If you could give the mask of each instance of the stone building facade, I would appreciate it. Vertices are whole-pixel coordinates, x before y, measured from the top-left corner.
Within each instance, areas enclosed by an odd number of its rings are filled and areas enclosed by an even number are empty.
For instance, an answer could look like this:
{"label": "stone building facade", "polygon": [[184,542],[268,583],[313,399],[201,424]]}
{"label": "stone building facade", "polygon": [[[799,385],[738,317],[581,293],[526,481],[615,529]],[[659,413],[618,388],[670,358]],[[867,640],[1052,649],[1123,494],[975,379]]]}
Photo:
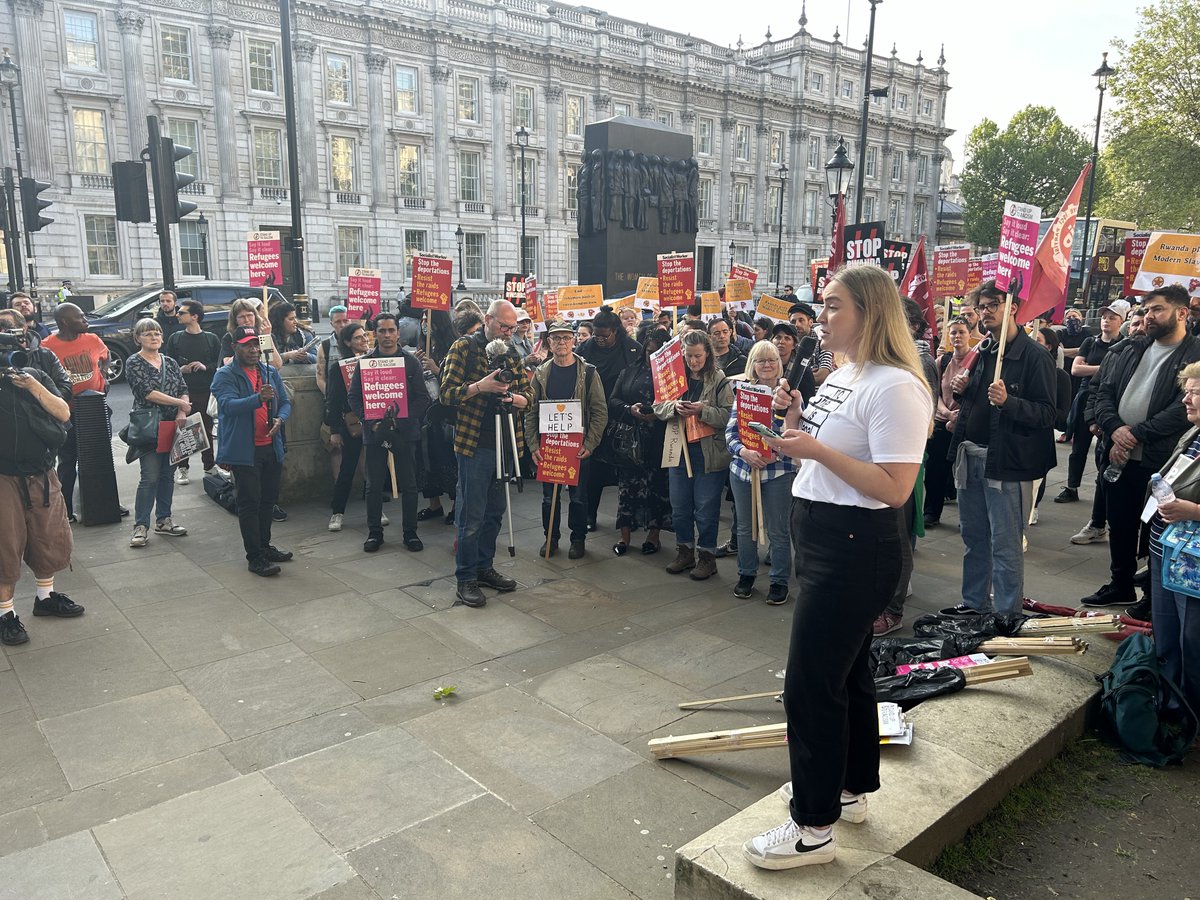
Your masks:
{"label": "stone building facade", "polygon": [[[804,15],[794,36],[735,50],[611,17],[596,10],[537,0],[380,0],[375,3],[298,1],[293,8],[297,120],[309,294],[321,299],[344,294],[347,268],[361,265],[382,268],[388,295],[408,280],[407,260],[415,249],[459,257],[454,231],[462,227],[465,283],[471,290],[492,291],[520,264],[520,207],[525,206],[528,237],[523,256],[543,287],[571,282],[577,274],[574,184],[586,124],[617,115],[650,118],[692,134],[701,171],[700,280],[718,283],[731,253],[774,284],[781,189],[783,194],[783,280],[802,283],[807,260],[826,254],[830,226],[823,167],[843,135],[856,161],[865,51],[810,35]],[[245,278],[245,231],[288,228],[290,221],[278,6],[253,0],[11,0],[0,38],[22,70],[16,105],[28,174],[53,182],[53,224],[33,237],[40,287],[72,277],[78,291],[106,296],[161,277],[153,226],[116,223],[109,164],[137,157],[146,143],[146,115],[159,115],[166,133],[197,151],[185,162],[197,179],[188,190],[207,220],[206,237],[193,214],[175,234],[176,278]],[[871,101],[864,217],[886,220],[889,233],[902,239],[933,232],[945,137],[946,66],[901,62],[895,50],[875,59],[874,87],[889,86],[890,97]],[[528,130],[523,198],[515,129]],[[0,132],[0,159],[13,162],[8,122]]]}

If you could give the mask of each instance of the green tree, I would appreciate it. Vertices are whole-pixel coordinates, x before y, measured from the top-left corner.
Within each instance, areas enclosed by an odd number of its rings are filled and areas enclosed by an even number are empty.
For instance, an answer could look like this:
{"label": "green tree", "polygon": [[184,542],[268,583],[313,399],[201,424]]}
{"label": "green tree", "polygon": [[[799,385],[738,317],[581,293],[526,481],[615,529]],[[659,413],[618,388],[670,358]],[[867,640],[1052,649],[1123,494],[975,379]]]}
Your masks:
{"label": "green tree", "polygon": [[[1045,216],[1054,216],[1091,154],[1091,143],[1077,130],[1064,124],[1053,108],[1031,105],[1017,113],[1003,130],[993,121],[985,119],[972,130],[965,144],[965,160],[961,181],[967,239],[978,245],[992,247],[998,244],[1004,202],[1009,199],[1040,205]],[[1097,192],[1102,188],[1102,182],[1097,182]]]}
{"label": "green tree", "polygon": [[1200,0],[1173,0],[1150,5],[1140,10],[1140,22],[1133,41],[1116,40],[1112,43],[1121,56],[1108,86],[1115,100],[1109,139],[1103,157],[1109,196],[1096,207],[1108,216],[1133,221],[1143,228],[1194,231],[1200,223],[1200,57],[1193,43],[1200,32]]}

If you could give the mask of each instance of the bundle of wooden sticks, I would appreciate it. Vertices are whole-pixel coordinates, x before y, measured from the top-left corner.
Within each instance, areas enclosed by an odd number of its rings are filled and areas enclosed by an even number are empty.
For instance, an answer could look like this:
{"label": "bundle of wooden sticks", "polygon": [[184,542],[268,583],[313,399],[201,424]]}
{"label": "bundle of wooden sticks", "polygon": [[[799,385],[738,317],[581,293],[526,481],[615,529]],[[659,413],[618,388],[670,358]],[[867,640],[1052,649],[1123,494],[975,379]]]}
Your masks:
{"label": "bundle of wooden sticks", "polygon": [[1072,634],[1084,632],[1099,633],[1118,633],[1125,627],[1116,615],[1106,614],[1084,618],[1068,617],[1027,618],[1021,628],[1020,635],[1037,635]]}

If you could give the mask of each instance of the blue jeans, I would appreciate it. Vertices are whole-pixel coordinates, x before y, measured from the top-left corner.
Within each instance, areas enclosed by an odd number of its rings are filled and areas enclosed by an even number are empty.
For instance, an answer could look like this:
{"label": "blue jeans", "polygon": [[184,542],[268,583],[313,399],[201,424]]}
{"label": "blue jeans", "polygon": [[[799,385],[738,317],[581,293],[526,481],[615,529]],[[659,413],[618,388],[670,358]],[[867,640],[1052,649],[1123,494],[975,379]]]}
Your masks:
{"label": "blue jeans", "polygon": [[1153,635],[1161,674],[1181,689],[1193,710],[1200,711],[1200,599],[1165,589],[1162,584],[1163,557],[1157,544],[1152,544],[1150,560],[1151,592]]}
{"label": "blue jeans", "polygon": [[503,483],[496,479],[496,450],[478,447],[473,457],[457,453],[458,475],[456,494],[456,520],[458,528],[458,542],[456,556],[456,580],[460,582],[475,581],[478,574],[493,567],[496,543],[506,507]]}
{"label": "blue jeans", "polygon": [[[790,512],[792,499],[791,490],[794,474],[789,473],[762,482],[763,515],[771,561],[769,577],[771,584],[787,585],[791,571]],[[739,576],[756,577],[759,563],[757,542],[752,540],[751,493],[751,482],[741,480],[731,472],[729,482],[733,494],[737,521],[737,563]]]}
{"label": "blue jeans", "polygon": [[965,547],[962,594],[964,604],[979,612],[989,612],[989,590],[994,591],[995,613],[1008,614],[1021,612],[1023,596],[1023,557],[1022,538],[1025,527],[1021,482],[1000,481],[998,489],[988,485],[985,473],[986,458],[967,457],[967,483],[958,493],[960,529]]}
{"label": "blue jeans", "polygon": [[683,461],[669,470],[669,491],[672,510],[672,520],[677,543],[682,546],[692,546],[715,553],[717,544],[721,497],[726,481],[726,469],[710,473],[704,472],[703,457],[698,443],[689,446],[694,476],[689,479]]}
{"label": "blue jeans", "polygon": [[151,452],[140,457],[140,480],[136,491],[134,524],[150,527],[152,511],[158,520],[171,517],[174,484],[173,479],[174,466],[169,464],[169,454]]}

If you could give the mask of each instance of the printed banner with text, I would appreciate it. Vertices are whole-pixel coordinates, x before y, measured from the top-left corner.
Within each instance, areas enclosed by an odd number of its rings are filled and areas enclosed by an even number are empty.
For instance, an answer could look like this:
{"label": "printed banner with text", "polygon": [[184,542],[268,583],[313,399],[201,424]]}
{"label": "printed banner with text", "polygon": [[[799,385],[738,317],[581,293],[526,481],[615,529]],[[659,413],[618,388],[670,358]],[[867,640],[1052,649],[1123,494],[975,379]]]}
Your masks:
{"label": "printed banner with text", "polygon": [[868,265],[883,266],[884,221],[846,224],[844,230],[845,266]]}
{"label": "printed banner with text", "polygon": [[634,300],[634,305],[640,310],[655,310],[658,306],[658,278],[643,276],[638,279]]}
{"label": "printed banner with text", "polygon": [[728,280],[741,279],[748,280],[751,291],[755,287],[758,276],[758,269],[741,263],[733,265]]}
{"label": "printed banner with text", "polygon": [[761,453],[769,459],[774,455],[761,436],[750,427],[753,422],[770,428],[772,424],[772,394],[764,385],[752,385],[739,381],[736,394],[738,438],[747,449]]}
{"label": "printed banner with text", "polygon": [[695,262],[693,253],[670,253],[657,256],[660,307],[684,307],[691,306],[695,298]]}
{"label": "printed banner with text", "polygon": [[249,283],[250,287],[279,286],[282,282],[282,261],[280,231],[259,231],[246,233]]}
{"label": "printed banner with text", "polygon": [[780,322],[788,322],[789,316],[790,302],[764,294],[759,299],[754,318],[765,317]]}
{"label": "printed banner with text", "polygon": [[413,308],[446,311],[450,311],[453,291],[453,262],[449,257],[429,254],[416,254],[412,260],[412,285],[409,302]]}
{"label": "printed banner with text", "polygon": [[1124,241],[1123,249],[1124,253],[1123,274],[1123,296],[1137,295],[1144,292],[1134,288],[1134,283],[1141,266],[1151,236],[1151,232],[1139,231],[1128,237]]}
{"label": "printed banner with text", "polygon": [[935,247],[933,257],[932,297],[938,300],[948,297],[961,297],[967,292],[968,269],[970,262],[970,246],[965,245],[946,245]]}
{"label": "printed banner with text", "polygon": [[890,273],[897,284],[901,281],[908,268],[913,246],[911,243],[889,240],[884,240],[882,251],[882,265]]}
{"label": "printed banner with text", "polygon": [[1013,294],[1015,299],[1023,301],[1028,300],[1032,279],[1033,263],[1038,242],[1038,233],[1042,210],[1034,205],[1008,200],[1005,205],[999,244],[996,285],[999,290]]}
{"label": "printed banner with text", "polygon": [[1150,236],[1138,273],[1134,281],[1134,288],[1147,292],[1173,283],[1183,286],[1191,297],[1200,297],[1200,235],[1156,232]]}
{"label": "printed banner with text", "polygon": [[715,291],[700,292],[701,315],[700,317],[702,321],[709,322],[720,317],[722,312],[721,305],[721,297],[719,292]]}
{"label": "printed banner with text", "polygon": [[752,284],[747,278],[732,278],[725,283],[725,302],[728,309],[732,311],[741,311],[753,308]]}
{"label": "printed banner with text", "polygon": [[[347,312],[351,320],[373,319],[381,310],[381,270],[361,267],[349,268],[347,290]],[[414,258],[414,280],[415,282],[416,267]]]}
{"label": "printed banner with text", "polygon": [[584,437],[583,432],[554,432],[541,434],[539,439],[541,462],[537,467],[536,481],[569,486],[578,486],[580,470],[580,454],[582,450]]}
{"label": "printed banner with text", "polygon": [[[578,321],[592,319],[604,304],[603,289],[601,285],[572,285],[560,287],[557,291],[556,311],[566,321]],[[546,313],[549,317],[549,308]]]}
{"label": "printed banner with text", "polygon": [[685,394],[687,389],[686,369],[682,353],[682,343],[676,338],[651,355],[650,359],[654,394],[654,402],[659,403],[677,399]]}
{"label": "printed banner with text", "polygon": [[395,408],[397,418],[407,417],[408,408],[405,357],[401,355],[396,357],[365,357],[360,360],[359,369],[362,387],[365,421],[377,421],[385,418],[389,410]]}

